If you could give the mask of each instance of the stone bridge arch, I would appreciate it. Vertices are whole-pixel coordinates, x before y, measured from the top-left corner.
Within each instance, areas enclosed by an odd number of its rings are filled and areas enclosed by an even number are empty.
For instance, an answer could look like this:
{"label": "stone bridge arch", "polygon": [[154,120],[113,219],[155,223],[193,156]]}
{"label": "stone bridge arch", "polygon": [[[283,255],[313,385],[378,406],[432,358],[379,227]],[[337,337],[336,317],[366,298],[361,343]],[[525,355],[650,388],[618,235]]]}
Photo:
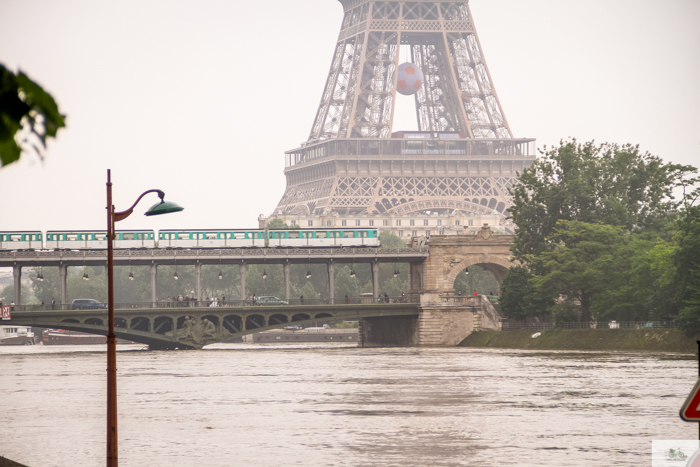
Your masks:
{"label": "stone bridge arch", "polygon": [[512,264],[510,260],[498,255],[490,255],[486,255],[472,256],[465,258],[456,266],[452,268],[445,279],[447,284],[452,284],[450,287],[452,288],[457,277],[461,272],[471,266],[479,266],[493,274],[499,286]]}
{"label": "stone bridge arch", "polygon": [[[470,266],[477,265],[492,273],[499,284],[512,264],[510,247],[512,243],[512,235],[496,235],[486,223],[476,235],[431,236],[428,243],[430,250],[430,255],[428,259],[412,268],[411,275],[412,293],[420,293],[432,300],[431,294],[445,294],[454,292],[454,282],[459,273]],[[420,283],[420,288],[414,287]]]}

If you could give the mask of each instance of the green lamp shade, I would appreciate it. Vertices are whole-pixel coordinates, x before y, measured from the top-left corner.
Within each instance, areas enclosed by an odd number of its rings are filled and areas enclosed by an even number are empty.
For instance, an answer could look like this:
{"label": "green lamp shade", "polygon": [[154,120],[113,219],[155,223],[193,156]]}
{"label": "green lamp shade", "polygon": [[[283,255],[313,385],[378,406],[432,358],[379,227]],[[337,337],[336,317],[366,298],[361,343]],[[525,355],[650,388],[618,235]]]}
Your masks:
{"label": "green lamp shade", "polygon": [[161,199],[161,202],[156,204],[149,208],[145,214],[147,216],[159,215],[164,214],[182,211],[184,208],[172,202],[167,202]]}

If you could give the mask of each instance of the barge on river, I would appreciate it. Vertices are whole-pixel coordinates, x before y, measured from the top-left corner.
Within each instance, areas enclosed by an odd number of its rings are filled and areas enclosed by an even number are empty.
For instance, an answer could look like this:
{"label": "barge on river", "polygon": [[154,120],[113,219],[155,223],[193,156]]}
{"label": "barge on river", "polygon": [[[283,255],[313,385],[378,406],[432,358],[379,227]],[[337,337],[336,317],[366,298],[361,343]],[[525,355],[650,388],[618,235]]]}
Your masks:
{"label": "barge on river", "polygon": [[30,327],[26,326],[0,326],[0,345],[33,345],[36,343],[35,336]]}

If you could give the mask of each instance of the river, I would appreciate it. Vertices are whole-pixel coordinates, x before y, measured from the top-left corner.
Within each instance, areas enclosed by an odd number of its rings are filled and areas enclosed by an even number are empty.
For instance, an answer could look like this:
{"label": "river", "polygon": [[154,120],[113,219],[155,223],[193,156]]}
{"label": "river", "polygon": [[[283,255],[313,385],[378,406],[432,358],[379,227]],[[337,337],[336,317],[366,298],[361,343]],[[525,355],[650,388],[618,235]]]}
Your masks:
{"label": "river", "polygon": [[[118,346],[119,456],[120,466],[560,466],[650,466],[652,439],[698,439],[698,425],[681,422],[677,412],[697,377],[697,361],[690,355],[617,352],[525,351],[461,348],[395,348],[367,349],[326,343],[301,345],[221,344],[202,351],[151,352],[134,345]],[[104,466],[105,451],[106,345],[88,346],[0,346],[0,454],[29,466]]]}

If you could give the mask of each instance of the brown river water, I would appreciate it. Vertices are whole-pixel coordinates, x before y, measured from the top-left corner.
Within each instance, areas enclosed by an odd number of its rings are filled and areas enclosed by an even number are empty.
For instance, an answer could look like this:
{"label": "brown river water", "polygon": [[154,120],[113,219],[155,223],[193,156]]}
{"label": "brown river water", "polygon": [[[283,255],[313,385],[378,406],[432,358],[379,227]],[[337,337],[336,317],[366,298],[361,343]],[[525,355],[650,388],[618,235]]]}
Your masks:
{"label": "brown river water", "polygon": [[[203,351],[150,352],[133,345],[118,346],[119,460],[122,466],[650,466],[652,439],[698,439],[698,426],[680,421],[678,411],[697,376],[697,359],[691,355],[618,352],[525,351],[460,348],[394,348],[368,349],[322,343],[302,345],[222,344]],[[0,455],[31,466],[99,466],[105,463],[106,346],[0,346]]]}

